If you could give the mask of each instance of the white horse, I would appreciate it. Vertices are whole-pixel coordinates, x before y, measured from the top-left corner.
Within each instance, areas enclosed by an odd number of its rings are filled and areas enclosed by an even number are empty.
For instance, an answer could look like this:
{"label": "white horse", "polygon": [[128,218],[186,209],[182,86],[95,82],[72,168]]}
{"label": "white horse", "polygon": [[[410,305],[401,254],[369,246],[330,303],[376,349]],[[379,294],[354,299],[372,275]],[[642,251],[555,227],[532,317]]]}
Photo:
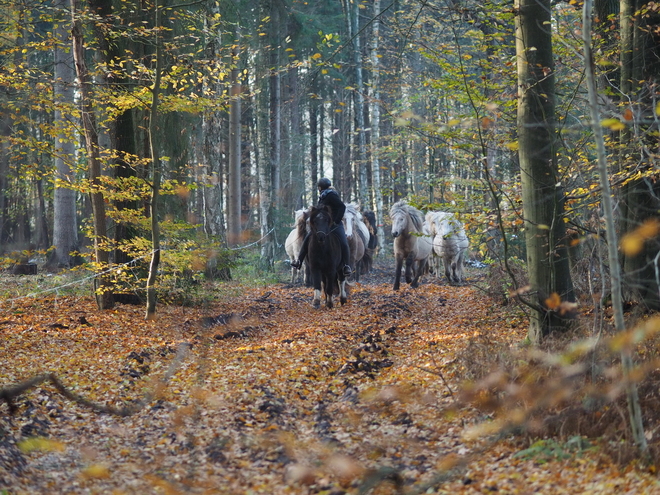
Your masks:
{"label": "white horse", "polygon": [[[308,210],[295,210],[294,228],[289,234],[285,242],[285,249],[290,261],[293,262],[298,259],[298,258],[303,241],[307,231],[307,221],[309,214]],[[301,270],[291,267],[291,283],[293,284],[301,281],[301,277],[305,272],[301,266]]]}
{"label": "white horse", "polygon": [[426,222],[433,240],[433,249],[436,260],[436,276],[440,273],[439,268],[441,258],[444,266],[445,274],[450,284],[461,284],[463,281],[463,272],[464,256],[469,244],[464,226],[453,213],[438,211],[429,211],[426,215]]}
{"label": "white horse", "polygon": [[369,240],[369,232],[368,228],[364,222],[363,218],[358,206],[353,203],[348,203],[342,220],[344,224],[344,227],[350,251],[350,263],[355,271],[355,280],[358,281],[361,273],[361,264],[366,252],[366,247]]}
{"label": "white horse", "polygon": [[428,258],[432,250],[432,245],[429,234],[425,228],[424,217],[420,211],[402,201],[398,201],[390,208],[390,216],[392,223],[392,234],[394,238],[394,252],[396,264],[395,279],[393,290],[398,290],[400,286],[401,271],[404,258],[406,262],[405,277],[406,281],[415,289],[418,285],[419,279],[425,270]]}

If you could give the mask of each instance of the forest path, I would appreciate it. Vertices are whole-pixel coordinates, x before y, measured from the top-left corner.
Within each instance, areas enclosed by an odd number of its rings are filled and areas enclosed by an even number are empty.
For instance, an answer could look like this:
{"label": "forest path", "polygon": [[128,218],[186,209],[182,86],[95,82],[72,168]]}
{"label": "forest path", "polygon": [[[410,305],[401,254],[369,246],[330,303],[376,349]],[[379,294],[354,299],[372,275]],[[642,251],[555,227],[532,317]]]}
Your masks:
{"label": "forest path", "polygon": [[[632,472],[623,473],[598,450],[548,460],[518,455],[524,445],[511,436],[492,443],[485,435],[470,435],[477,425],[489,425],[490,416],[458,401],[463,380],[485,375],[497,354],[517,346],[525,337],[526,321],[517,309],[497,305],[472,284],[454,288],[429,278],[416,290],[405,285],[395,293],[387,269],[380,268],[352,288],[348,304],[331,309],[311,309],[312,289],[284,284],[255,289],[228,283],[225,297],[206,308],[159,306],[157,321],[144,321],[144,308],[120,305],[112,311],[98,312],[91,298],[57,297],[22,300],[3,310],[0,323],[0,385],[7,386],[48,370],[77,393],[100,403],[118,405],[136,403],[148,393],[156,394],[145,407],[129,417],[100,414],[64,399],[51,385],[40,386],[16,400],[17,413],[10,417],[4,404],[0,426],[0,486],[12,493],[173,493],[263,494],[318,493],[379,493],[485,493],[660,493],[655,478]],[[30,436],[41,440],[19,444]]]}

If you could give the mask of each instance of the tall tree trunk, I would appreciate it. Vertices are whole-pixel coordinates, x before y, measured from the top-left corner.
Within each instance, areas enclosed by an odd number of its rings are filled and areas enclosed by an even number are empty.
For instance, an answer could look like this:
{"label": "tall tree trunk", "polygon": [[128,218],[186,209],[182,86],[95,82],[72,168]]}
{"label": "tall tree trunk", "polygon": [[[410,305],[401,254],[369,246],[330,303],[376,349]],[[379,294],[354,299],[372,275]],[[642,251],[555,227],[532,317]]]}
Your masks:
{"label": "tall tree trunk", "polygon": [[232,50],[232,61],[230,99],[229,136],[228,196],[227,201],[228,244],[232,246],[238,245],[241,238],[242,223],[241,218],[241,106],[241,83],[239,79],[239,55],[238,40],[236,40]]}
{"label": "tall tree trunk", "polygon": [[[372,26],[372,47],[371,51],[372,79],[371,118],[371,141],[372,177],[374,205],[368,205],[375,209],[377,225],[377,232],[380,249],[384,248],[385,236],[383,226],[384,224],[383,201],[381,181],[379,152],[380,148],[380,91],[379,87],[380,81],[378,52],[379,46],[380,10],[381,0],[375,0],[373,8],[374,10],[374,18]],[[363,206],[368,206],[363,203]]]}
{"label": "tall tree trunk", "polygon": [[[648,220],[657,218],[660,207],[660,184],[657,180],[657,166],[652,155],[658,153],[657,128],[650,130],[648,122],[655,122],[656,87],[660,78],[660,68],[657,61],[660,48],[651,33],[657,32],[658,18],[651,18],[653,8],[645,9],[646,1],[620,0],[621,49],[621,91],[626,101],[630,101],[635,109],[633,113],[641,116],[637,125],[643,128],[636,133],[640,136],[653,136],[643,143],[633,142],[633,134],[627,127],[621,134],[622,157],[626,160],[621,165],[622,171],[644,175],[626,183],[621,192],[621,231],[625,233],[635,230]],[[626,283],[624,296],[627,301],[641,304],[644,310],[660,310],[660,281],[656,274],[660,244],[656,238],[645,243],[640,252],[633,255],[624,253],[623,268]]]}
{"label": "tall tree trunk", "polygon": [[[606,235],[608,247],[608,254],[612,292],[612,304],[615,322],[615,329],[619,332],[625,332],[623,309],[621,274],[619,263],[618,246],[614,216],[614,208],[612,202],[612,192],[609,180],[606,152],[598,105],[593,56],[591,45],[591,20],[592,0],[585,0],[583,8],[583,35],[585,58],[585,68],[591,118],[591,124],[595,137],[597,150],[599,178],[602,191],[602,209],[606,224]],[[631,428],[634,440],[643,455],[648,454],[648,447],[643,426],[640,402],[635,381],[630,378],[633,367],[631,352],[628,346],[624,346],[621,357],[623,372],[625,379]]]}
{"label": "tall tree trunk", "polygon": [[568,262],[562,214],[563,208],[563,195],[560,181],[558,177],[555,154],[555,131],[554,68],[551,37],[550,0],[516,0],[516,44],[519,94],[518,115],[519,154],[521,174],[529,282],[537,299],[530,304],[533,308],[529,331],[529,339],[536,344],[552,330],[565,328],[567,322],[560,315],[556,307],[549,307],[546,301],[554,292],[562,299],[574,300]]}
{"label": "tall tree trunk", "polygon": [[100,310],[111,309],[114,305],[111,282],[104,272],[109,267],[109,253],[107,245],[107,233],[104,196],[101,181],[101,166],[99,156],[98,135],[96,131],[96,121],[92,106],[91,83],[85,60],[84,44],[81,21],[77,16],[79,0],[71,0],[72,32],[73,52],[77,77],[80,85],[81,113],[86,145],[87,158],[89,170],[89,178],[92,188],[90,195],[93,213],[94,237],[94,244],[95,256],[101,272],[98,278],[98,287],[96,293],[97,304]]}
{"label": "tall tree trunk", "polygon": [[155,0],[155,41],[156,45],[155,64],[155,73],[150,110],[149,129],[149,138],[152,167],[151,217],[152,255],[146,284],[147,300],[145,317],[149,320],[155,319],[157,296],[155,285],[161,256],[160,240],[159,207],[160,187],[162,175],[161,171],[160,154],[157,138],[158,128],[157,124],[159,105],[161,74],[162,44],[160,33],[161,23],[161,11],[160,2]]}
{"label": "tall tree trunk", "polygon": [[[312,201],[312,205],[317,203],[317,189],[315,186],[320,178],[319,171],[320,164],[319,161],[319,108],[322,104],[322,100],[318,94],[318,81],[316,77],[312,81],[311,96],[309,103],[310,137],[310,166]],[[300,193],[302,197],[307,189],[303,183]]]}
{"label": "tall tree trunk", "polygon": [[[7,191],[8,182],[9,160],[10,147],[8,138],[11,134],[11,123],[9,115],[3,114],[0,123],[0,191]],[[7,214],[7,195],[3,193],[0,196],[0,253],[4,254],[3,248],[6,240],[5,225],[5,221]]]}
{"label": "tall tree trunk", "polygon": [[[348,10],[350,18],[351,32],[353,43],[353,53],[355,69],[355,77],[354,100],[357,144],[357,159],[355,165],[358,170],[358,180],[355,186],[358,200],[363,205],[369,205],[369,196],[367,174],[366,142],[365,117],[365,106],[363,76],[363,60],[360,35],[359,20],[359,2],[355,1],[350,1]],[[348,197],[350,190],[343,193]]]}
{"label": "tall tree trunk", "polygon": [[[74,104],[74,93],[73,88],[75,73],[73,53],[64,47],[71,47],[70,30],[70,23],[63,20],[56,25],[55,33],[58,43],[55,48],[54,59],[54,82],[53,89],[55,102],[54,121],[59,130],[54,142],[55,181],[53,207],[54,212],[53,235],[53,243],[54,249],[47,263],[62,267],[70,267],[73,263],[72,253],[79,249],[77,216],[76,211],[76,192],[73,186],[75,182],[75,175],[72,165],[75,161],[75,143],[67,137],[66,130],[69,124],[61,109]],[[66,19],[71,17],[65,14],[68,6],[65,0],[55,0],[55,12],[62,12]]]}

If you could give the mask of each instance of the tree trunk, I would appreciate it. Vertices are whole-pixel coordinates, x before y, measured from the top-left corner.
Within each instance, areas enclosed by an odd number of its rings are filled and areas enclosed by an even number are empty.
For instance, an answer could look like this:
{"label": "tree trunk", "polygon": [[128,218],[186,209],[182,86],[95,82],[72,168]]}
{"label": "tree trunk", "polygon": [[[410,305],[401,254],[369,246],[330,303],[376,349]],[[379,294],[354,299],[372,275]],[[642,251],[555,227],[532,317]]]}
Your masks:
{"label": "tree trunk", "polygon": [[[358,2],[353,1],[349,3],[348,11],[351,30],[350,34],[353,36],[353,51],[355,70],[355,87],[353,93],[354,99],[356,130],[357,146],[357,159],[354,165],[358,168],[358,181],[355,186],[357,198],[363,206],[369,204],[367,172],[366,144],[365,121],[365,108],[363,76],[363,61],[360,36],[359,21],[359,7]],[[344,192],[348,199],[350,191]]]}
{"label": "tree trunk", "polygon": [[[592,0],[585,0],[583,8],[583,34],[585,58],[585,69],[591,117],[591,126],[594,132],[597,150],[599,179],[602,191],[602,209],[606,224],[606,233],[612,292],[612,306],[614,313],[615,327],[618,332],[625,332],[623,309],[621,275],[619,263],[618,246],[614,216],[614,208],[612,202],[612,192],[609,180],[606,152],[598,105],[593,56],[591,48],[591,20]],[[622,366],[627,395],[630,421],[633,438],[643,455],[648,454],[648,447],[644,431],[638,392],[635,381],[631,377],[633,366],[631,352],[627,346],[623,346],[622,357]]]}
{"label": "tree trunk", "polygon": [[[312,204],[317,204],[317,189],[315,186],[320,178],[319,171],[320,166],[319,159],[319,109],[322,105],[322,101],[318,94],[318,83],[317,78],[313,78],[311,92],[312,94],[309,103],[310,135],[310,165]],[[302,196],[308,188],[301,184],[302,188],[300,192]]]}
{"label": "tree trunk", "polygon": [[[636,14],[647,2],[635,2],[631,0],[622,0],[620,5],[621,47],[621,92],[635,110],[634,114],[641,116],[637,124],[641,127],[636,134],[640,136],[653,136],[642,143],[633,141],[633,133],[627,128],[621,132],[621,156],[627,158],[621,165],[622,171],[643,176],[626,183],[621,192],[621,232],[626,233],[635,230],[648,220],[657,218],[660,207],[660,185],[657,180],[657,167],[648,154],[658,152],[656,129],[649,129],[648,122],[655,122],[655,89],[660,76],[660,70],[657,59],[660,48],[649,33],[656,31],[657,19],[651,21],[648,14]],[[625,285],[624,297],[628,302],[641,304],[644,310],[660,310],[660,281],[657,274],[660,245],[656,238],[644,243],[639,253],[633,255],[624,253],[623,268]],[[647,86],[643,88],[642,81],[647,81]]]}
{"label": "tree trunk", "polygon": [[[383,200],[381,184],[380,163],[379,155],[380,145],[380,101],[379,82],[380,84],[378,50],[379,46],[380,10],[381,0],[375,0],[373,8],[374,12],[374,18],[372,26],[372,48],[371,52],[372,78],[371,119],[371,141],[372,177],[374,204],[368,206],[375,209],[379,247],[384,248],[385,236],[383,226],[384,225]],[[368,207],[364,203],[363,207]]]}
{"label": "tree trunk", "polygon": [[239,70],[238,65],[239,61],[238,40],[236,40],[232,50],[231,88],[230,93],[229,142],[228,190],[227,204],[228,242],[230,246],[235,246],[240,243],[242,227],[241,214],[241,84],[239,78]]}
{"label": "tree trunk", "polygon": [[[54,116],[54,123],[60,130],[54,141],[54,153],[55,179],[53,208],[54,212],[53,235],[53,245],[55,249],[49,257],[49,263],[59,267],[71,267],[74,263],[71,253],[79,250],[77,217],[76,212],[76,191],[73,187],[75,180],[75,173],[72,166],[75,161],[75,143],[67,137],[66,130],[69,124],[61,109],[74,103],[74,94],[73,87],[75,76],[75,71],[72,51],[64,49],[71,46],[70,31],[70,22],[58,22],[55,31],[55,36],[58,40],[54,55],[54,83],[53,87],[54,101],[58,103],[55,107]],[[65,0],[55,0],[55,12],[63,11],[67,7]]]}
{"label": "tree trunk", "polygon": [[109,266],[109,252],[106,245],[107,237],[104,194],[100,180],[101,174],[101,168],[99,156],[98,137],[96,130],[96,121],[92,106],[91,83],[84,56],[84,44],[81,21],[77,18],[78,6],[78,0],[71,0],[72,31],[73,51],[77,77],[80,85],[81,113],[86,143],[86,148],[89,171],[89,178],[92,189],[90,196],[93,214],[94,236],[94,248],[96,260],[99,266],[100,273],[98,279],[96,295],[97,304],[100,310],[111,309],[114,305],[111,282],[105,272]]}
{"label": "tree trunk", "polygon": [[537,343],[552,330],[564,328],[567,323],[553,307],[548,307],[546,300],[555,292],[563,300],[574,300],[569,268],[562,215],[563,209],[563,195],[555,160],[555,132],[554,69],[551,38],[550,0],[516,0],[516,43],[519,95],[518,110],[519,158],[521,167],[528,273],[535,300],[530,303],[533,308],[528,335],[532,343]]}
{"label": "tree trunk", "polygon": [[155,319],[157,296],[155,285],[161,256],[160,241],[160,226],[158,221],[161,174],[160,153],[157,141],[157,123],[160,92],[161,74],[162,44],[160,34],[161,22],[161,11],[160,2],[156,0],[155,5],[155,40],[156,46],[155,73],[150,110],[149,129],[149,138],[152,167],[152,171],[151,218],[152,254],[146,285],[147,299],[145,316],[147,320]]}

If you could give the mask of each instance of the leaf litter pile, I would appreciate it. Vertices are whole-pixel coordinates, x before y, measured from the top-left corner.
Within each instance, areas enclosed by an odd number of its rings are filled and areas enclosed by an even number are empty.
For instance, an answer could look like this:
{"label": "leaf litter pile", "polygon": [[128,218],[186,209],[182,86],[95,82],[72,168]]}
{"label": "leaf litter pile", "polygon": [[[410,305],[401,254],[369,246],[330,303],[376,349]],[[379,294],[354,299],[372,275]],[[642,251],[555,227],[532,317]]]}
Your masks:
{"label": "leaf litter pile", "polygon": [[[312,310],[310,288],[280,284],[258,289],[235,286],[235,293],[203,309],[159,305],[156,321],[144,321],[144,308],[124,305],[99,313],[91,297],[47,297],[19,299],[3,305],[0,320],[0,384],[5,394],[0,405],[0,488],[11,494],[56,493],[142,494],[153,493],[267,494],[438,493],[660,493],[656,477],[613,461],[601,448],[577,435],[564,442],[549,439],[535,443],[511,431],[488,432],[506,413],[465,398],[464,382],[486,377],[501,356],[513,354],[525,337],[527,322],[519,307],[498,305],[472,284],[454,288],[432,279],[415,289],[392,290],[390,277],[365,279],[351,288],[348,305]],[[5,391],[36,377],[33,385],[10,399]]]}

